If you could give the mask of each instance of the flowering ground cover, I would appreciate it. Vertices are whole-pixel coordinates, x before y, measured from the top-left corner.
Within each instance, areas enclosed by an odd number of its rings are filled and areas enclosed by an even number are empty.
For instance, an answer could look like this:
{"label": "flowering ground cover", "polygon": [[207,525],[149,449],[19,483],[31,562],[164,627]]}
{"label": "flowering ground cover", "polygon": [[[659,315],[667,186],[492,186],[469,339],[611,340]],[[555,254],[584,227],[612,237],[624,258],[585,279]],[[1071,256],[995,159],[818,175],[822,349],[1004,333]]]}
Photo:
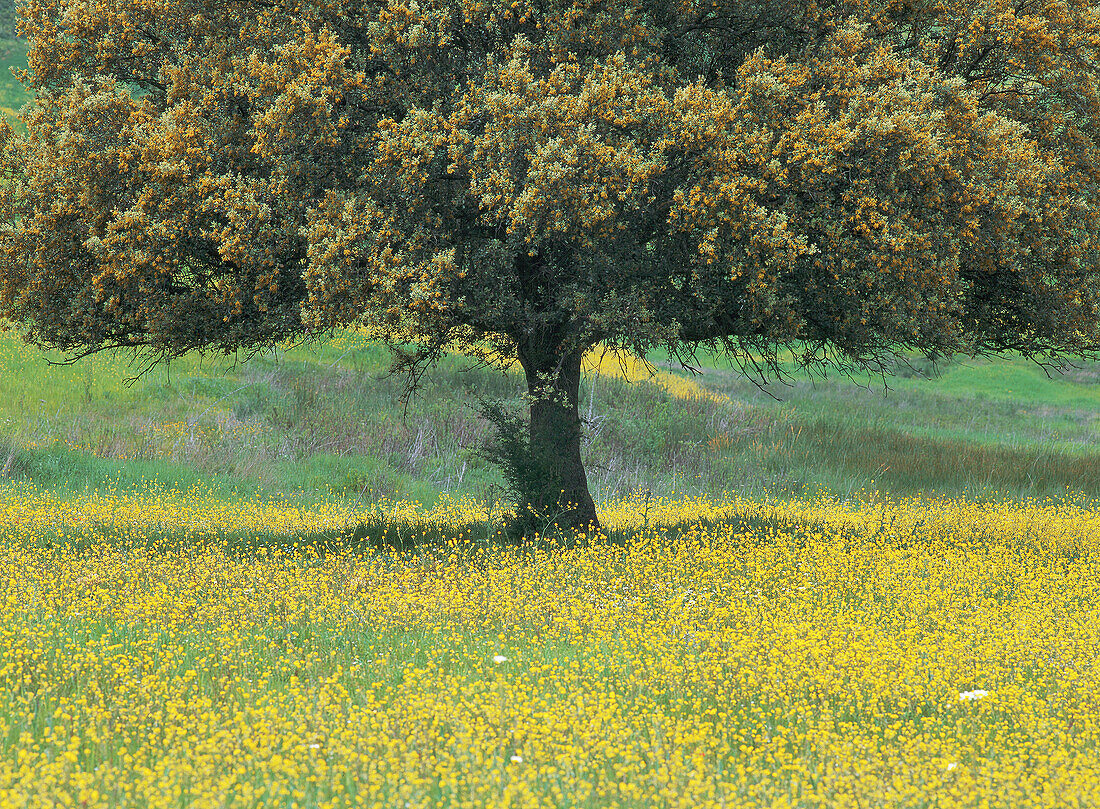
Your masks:
{"label": "flowering ground cover", "polygon": [[[612,539],[562,552],[501,547],[484,541],[493,524],[483,503],[446,500],[432,509],[386,502],[365,516],[341,501],[308,508],[157,488],[60,497],[27,485],[5,483],[0,498],[0,806],[728,806],[1100,806],[1100,514],[1095,507],[1048,502],[981,506],[957,500],[621,501],[602,513]],[[375,550],[360,540],[381,535],[434,542],[410,551]]]}

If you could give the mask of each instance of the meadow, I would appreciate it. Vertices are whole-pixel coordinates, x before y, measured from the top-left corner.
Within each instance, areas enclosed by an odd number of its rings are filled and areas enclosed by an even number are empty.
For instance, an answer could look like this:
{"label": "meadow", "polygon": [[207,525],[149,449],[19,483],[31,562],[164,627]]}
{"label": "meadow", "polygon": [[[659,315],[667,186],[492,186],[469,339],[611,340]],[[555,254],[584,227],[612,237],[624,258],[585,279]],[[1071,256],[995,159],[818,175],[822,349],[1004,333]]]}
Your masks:
{"label": "meadow", "polygon": [[[605,534],[562,552],[552,536],[522,549],[501,543],[501,481],[469,451],[486,433],[470,402],[519,395],[515,374],[446,363],[405,411],[381,349],[349,333],[239,364],[190,357],[124,384],[140,368],[112,355],[59,367],[9,334],[0,339],[0,406],[6,450],[0,493],[0,806],[201,807],[1093,806],[1100,802],[1100,513],[1093,478],[1064,471],[1067,464],[1094,471],[1095,388],[1085,367],[1049,379],[1023,362],[975,363],[896,380],[888,396],[855,380],[791,381],[779,402],[717,364],[696,376],[626,358],[594,357],[584,387],[594,463],[635,471],[598,491]],[[989,465],[920,491],[948,454]],[[890,476],[880,460],[896,443],[910,448],[910,472]],[[726,485],[732,469],[762,479],[740,490]],[[1029,479],[1002,464],[1013,457],[1027,459]],[[1047,415],[1039,426],[1027,414],[1040,406]],[[862,429],[895,437],[878,445]]]}
{"label": "meadow", "polygon": [[0,29],[0,113],[18,128],[23,126],[17,117],[19,110],[29,97],[24,89],[12,72],[27,69],[27,49],[25,41],[6,38],[6,26],[10,24],[11,13],[0,8]]}
{"label": "meadow", "polygon": [[[366,531],[348,532],[362,514],[345,504],[295,508],[192,491],[97,492],[68,499],[23,483],[4,486],[0,552],[2,590],[0,722],[0,806],[587,806],[859,807],[864,806],[1095,806],[1100,800],[1100,567],[1096,550],[1100,518],[1095,510],[1038,502],[981,506],[954,499],[759,501],[741,499],[623,502],[602,512],[613,538],[568,551],[506,548],[486,541],[483,503],[445,500],[431,510],[387,502]],[[432,541],[416,551],[378,550],[386,532]]]}
{"label": "meadow", "polygon": [[[592,356],[582,388],[586,460],[605,531],[562,551],[555,531],[522,548],[501,541],[508,508],[501,476],[475,452],[490,436],[476,409],[482,399],[522,406],[519,376],[450,357],[407,402],[382,348],[352,331],[319,343],[287,347],[250,359],[190,356],[148,371],[125,355],[96,355],[71,365],[0,333],[0,807],[1091,807],[1100,805],[1100,366],[1089,363],[1051,373],[1019,358],[902,364],[888,384],[865,376],[781,379],[758,387],[715,357],[690,374],[662,357]],[[0,111],[11,117],[21,104],[20,88],[0,70]],[[24,50],[0,51],[0,68],[20,64]]]}

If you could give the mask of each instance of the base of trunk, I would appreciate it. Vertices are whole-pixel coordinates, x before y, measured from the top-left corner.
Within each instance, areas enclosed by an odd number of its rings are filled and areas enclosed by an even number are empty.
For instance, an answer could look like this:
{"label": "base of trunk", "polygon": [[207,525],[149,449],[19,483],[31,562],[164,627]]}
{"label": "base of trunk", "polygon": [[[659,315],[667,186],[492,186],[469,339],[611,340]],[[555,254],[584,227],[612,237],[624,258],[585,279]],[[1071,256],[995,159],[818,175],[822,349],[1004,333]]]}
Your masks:
{"label": "base of trunk", "polygon": [[578,502],[574,499],[568,499],[563,495],[561,499],[548,506],[541,501],[518,504],[516,516],[508,531],[510,536],[532,538],[560,538],[568,545],[573,544],[579,536],[590,537],[601,530],[594,504],[590,496],[584,498],[587,502]]}
{"label": "base of trunk", "polygon": [[578,408],[581,354],[556,359],[555,364],[534,362],[521,352],[521,359],[527,378],[530,397],[529,447],[531,468],[538,471],[519,503],[514,531],[523,535],[560,536],[568,543],[576,533],[593,534],[601,529],[589,488],[581,454],[581,425]]}

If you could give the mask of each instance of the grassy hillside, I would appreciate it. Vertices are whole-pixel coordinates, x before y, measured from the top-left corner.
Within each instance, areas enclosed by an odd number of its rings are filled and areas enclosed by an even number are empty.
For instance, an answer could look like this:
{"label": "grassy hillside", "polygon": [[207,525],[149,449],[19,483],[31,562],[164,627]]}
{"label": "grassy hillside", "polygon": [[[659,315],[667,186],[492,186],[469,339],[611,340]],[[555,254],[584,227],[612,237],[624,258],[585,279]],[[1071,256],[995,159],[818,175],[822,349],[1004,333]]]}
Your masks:
{"label": "grassy hillside", "polygon": [[[246,492],[292,497],[409,498],[431,503],[441,494],[484,496],[503,481],[475,452],[489,434],[476,412],[479,398],[503,399],[521,408],[519,376],[491,369],[468,369],[463,358],[451,358],[430,374],[422,391],[404,405],[402,380],[389,376],[387,352],[350,332],[323,344],[297,347],[237,364],[231,359],[189,357],[125,383],[142,369],[123,356],[97,355],[70,366],[48,365],[50,359],[8,333],[0,341],[0,463],[6,476],[54,487],[79,489],[111,479],[123,485],[153,478],[184,487],[200,479]],[[1049,379],[1039,368],[1017,359],[952,364],[933,378],[896,377],[889,392],[848,379],[794,380],[760,389],[731,370],[711,367],[698,376],[665,370],[649,379],[639,363],[630,364],[627,383],[617,361],[606,357],[599,374],[589,374],[582,389],[591,485],[599,501],[642,490],[657,495],[734,492],[750,496],[801,496],[823,489],[842,496],[859,491],[960,494],[974,498],[1095,496],[1100,494],[1100,451],[1096,447],[1100,412],[1100,369],[1089,365]]]}

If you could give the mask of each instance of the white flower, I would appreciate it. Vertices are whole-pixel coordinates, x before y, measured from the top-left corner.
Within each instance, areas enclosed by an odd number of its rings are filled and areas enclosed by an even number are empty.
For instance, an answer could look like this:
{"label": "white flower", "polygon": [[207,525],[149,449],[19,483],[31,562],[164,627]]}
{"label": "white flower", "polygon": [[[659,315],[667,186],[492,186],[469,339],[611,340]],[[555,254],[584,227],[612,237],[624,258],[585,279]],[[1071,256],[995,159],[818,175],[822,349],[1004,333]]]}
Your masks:
{"label": "white flower", "polygon": [[947,765],[946,769],[949,771],[955,770],[958,766],[957,762],[952,762]]}
{"label": "white flower", "polygon": [[502,655],[495,655],[493,658],[493,663],[500,664],[508,661],[508,658]]}
{"label": "white flower", "polygon": [[308,745],[309,749],[320,749],[322,745],[319,743],[315,742]]}
{"label": "white flower", "polygon": [[974,701],[979,700],[987,696],[991,692],[981,689],[976,690],[961,692],[959,694],[960,701]]}
{"label": "white flower", "polygon": [[514,763],[522,763],[523,759],[522,756],[518,755],[515,755],[511,756],[510,761]]}

